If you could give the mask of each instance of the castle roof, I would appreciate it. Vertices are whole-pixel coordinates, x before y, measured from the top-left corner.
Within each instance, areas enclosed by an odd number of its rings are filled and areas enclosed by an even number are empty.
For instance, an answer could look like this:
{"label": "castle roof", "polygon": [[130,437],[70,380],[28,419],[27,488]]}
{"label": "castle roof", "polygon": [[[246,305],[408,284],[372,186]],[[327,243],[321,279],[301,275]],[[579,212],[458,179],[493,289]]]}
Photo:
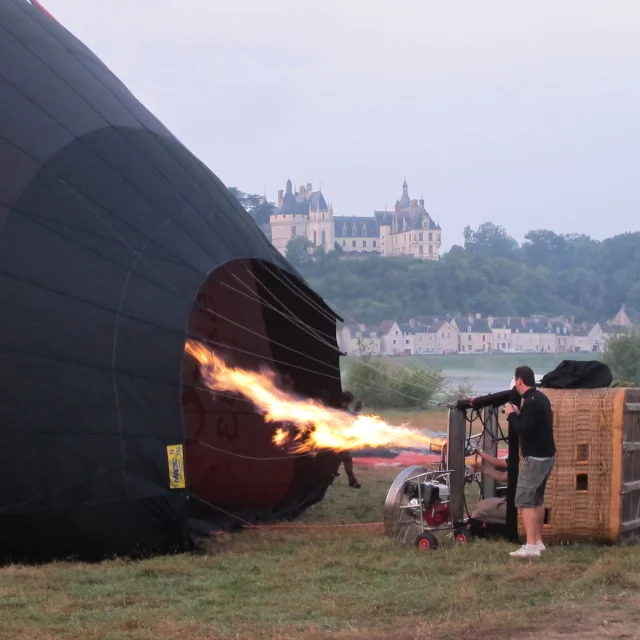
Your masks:
{"label": "castle roof", "polygon": [[401,197],[398,201],[401,208],[407,208],[410,206],[411,202],[408,192],[408,186],[405,178],[403,185],[403,192]]}
{"label": "castle roof", "polygon": [[334,216],[334,234],[336,239],[340,237],[365,237],[380,238],[380,229],[377,221],[375,217],[341,216]]}
{"label": "castle roof", "polygon": [[308,190],[302,190],[297,193],[293,193],[291,179],[286,182],[286,189],[283,198],[282,206],[275,211],[276,214],[284,214],[307,215],[311,212],[324,212],[328,211],[328,205],[321,191],[310,191],[310,184]]}
{"label": "castle roof", "polygon": [[321,191],[315,191],[317,192],[312,192],[308,202],[308,211],[313,212],[324,211],[328,211],[328,206],[326,201]]}

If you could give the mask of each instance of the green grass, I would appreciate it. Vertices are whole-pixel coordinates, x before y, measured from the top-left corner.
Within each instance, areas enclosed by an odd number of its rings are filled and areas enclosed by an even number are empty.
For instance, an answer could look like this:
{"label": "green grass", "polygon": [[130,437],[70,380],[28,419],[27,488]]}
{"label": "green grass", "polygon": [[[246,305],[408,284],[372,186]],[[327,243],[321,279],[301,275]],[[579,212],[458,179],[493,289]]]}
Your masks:
{"label": "green grass", "polygon": [[534,638],[637,638],[637,611],[640,604],[640,551],[634,547],[599,547],[584,545],[553,547],[538,561],[517,561],[508,557],[511,544],[479,542],[460,547],[444,541],[438,551],[427,553],[389,540],[379,528],[327,528],[331,524],[381,521],[382,504],[390,483],[400,469],[355,469],[364,488],[350,489],[342,473],[323,502],[307,512],[299,524],[320,526],[316,528],[254,530],[212,540],[209,554],[161,557],[142,562],[115,560],[93,565],[57,563],[35,567],[14,566],[0,569],[0,639],[47,640],[113,639],[142,640],[173,638],[184,640],[337,638],[341,640],[387,640],[472,637],[479,639]]}

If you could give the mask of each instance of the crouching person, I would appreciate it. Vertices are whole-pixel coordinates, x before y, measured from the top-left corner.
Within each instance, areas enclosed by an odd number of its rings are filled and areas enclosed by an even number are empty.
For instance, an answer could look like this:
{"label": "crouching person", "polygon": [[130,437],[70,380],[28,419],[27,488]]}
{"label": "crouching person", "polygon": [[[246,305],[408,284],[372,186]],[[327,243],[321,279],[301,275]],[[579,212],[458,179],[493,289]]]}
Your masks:
{"label": "crouching person", "polygon": [[[482,537],[493,534],[501,535],[506,526],[507,510],[506,498],[501,497],[483,499],[479,501],[470,516],[469,527],[473,534]],[[497,458],[488,454],[480,449],[475,451],[482,459],[484,464],[477,464],[473,466],[474,472],[481,472],[499,482],[507,483],[508,477],[507,468],[509,460]],[[494,468],[487,467],[487,464]]]}

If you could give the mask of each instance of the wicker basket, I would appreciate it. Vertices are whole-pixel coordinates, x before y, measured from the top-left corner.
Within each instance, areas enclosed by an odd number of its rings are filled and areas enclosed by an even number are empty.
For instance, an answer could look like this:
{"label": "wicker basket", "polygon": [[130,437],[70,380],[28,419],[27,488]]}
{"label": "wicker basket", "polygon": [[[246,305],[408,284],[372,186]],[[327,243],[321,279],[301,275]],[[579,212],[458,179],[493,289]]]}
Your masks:
{"label": "wicker basket", "polygon": [[[640,389],[557,390],[543,389],[551,402],[554,415],[554,436],[557,450],[555,466],[548,483],[545,498],[545,523],[543,537],[548,542],[595,541],[615,543],[640,538]],[[518,520],[519,535],[524,537],[524,529],[520,514]]]}

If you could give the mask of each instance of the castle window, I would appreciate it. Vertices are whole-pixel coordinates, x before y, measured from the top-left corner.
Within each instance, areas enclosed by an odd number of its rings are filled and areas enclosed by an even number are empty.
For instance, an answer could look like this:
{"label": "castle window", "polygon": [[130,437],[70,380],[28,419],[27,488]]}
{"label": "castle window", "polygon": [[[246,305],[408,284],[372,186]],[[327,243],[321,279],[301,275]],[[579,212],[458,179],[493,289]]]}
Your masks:
{"label": "castle window", "polygon": [[430,232],[428,235],[429,242],[432,242],[433,240],[433,234]]}
{"label": "castle window", "polygon": [[325,246],[326,244],[326,232],[322,230],[321,237],[322,246]]}
{"label": "castle window", "polygon": [[373,244],[374,249],[377,245],[377,243],[374,239]]}
{"label": "castle window", "polygon": [[433,253],[433,245],[429,245],[429,254],[432,255]]}
{"label": "castle window", "polygon": [[365,247],[366,247],[366,240],[363,240],[362,246]]}
{"label": "castle window", "polygon": [[294,226],[292,226],[291,231],[291,236],[292,238],[296,238],[296,227]]}
{"label": "castle window", "polygon": [[355,222],[353,223],[352,232],[352,236],[357,236],[357,227]]}
{"label": "castle window", "polygon": [[419,233],[419,240],[422,241],[423,241],[423,233],[421,233],[423,232]]}
{"label": "castle window", "polygon": [[316,245],[317,243],[317,234],[315,230],[313,233],[313,244]]}
{"label": "castle window", "polygon": [[363,224],[362,227],[362,234],[363,236],[367,236],[367,229],[365,224]]}
{"label": "castle window", "polygon": [[423,255],[423,245],[419,245],[419,254],[422,255]]}
{"label": "castle window", "polygon": [[347,230],[346,223],[343,223],[342,231],[342,235],[345,236],[347,235]]}
{"label": "castle window", "polygon": [[352,247],[356,247],[356,242],[354,239],[352,242]]}
{"label": "castle window", "polygon": [[346,246],[346,242],[344,239],[342,242],[342,246],[344,247]]}

